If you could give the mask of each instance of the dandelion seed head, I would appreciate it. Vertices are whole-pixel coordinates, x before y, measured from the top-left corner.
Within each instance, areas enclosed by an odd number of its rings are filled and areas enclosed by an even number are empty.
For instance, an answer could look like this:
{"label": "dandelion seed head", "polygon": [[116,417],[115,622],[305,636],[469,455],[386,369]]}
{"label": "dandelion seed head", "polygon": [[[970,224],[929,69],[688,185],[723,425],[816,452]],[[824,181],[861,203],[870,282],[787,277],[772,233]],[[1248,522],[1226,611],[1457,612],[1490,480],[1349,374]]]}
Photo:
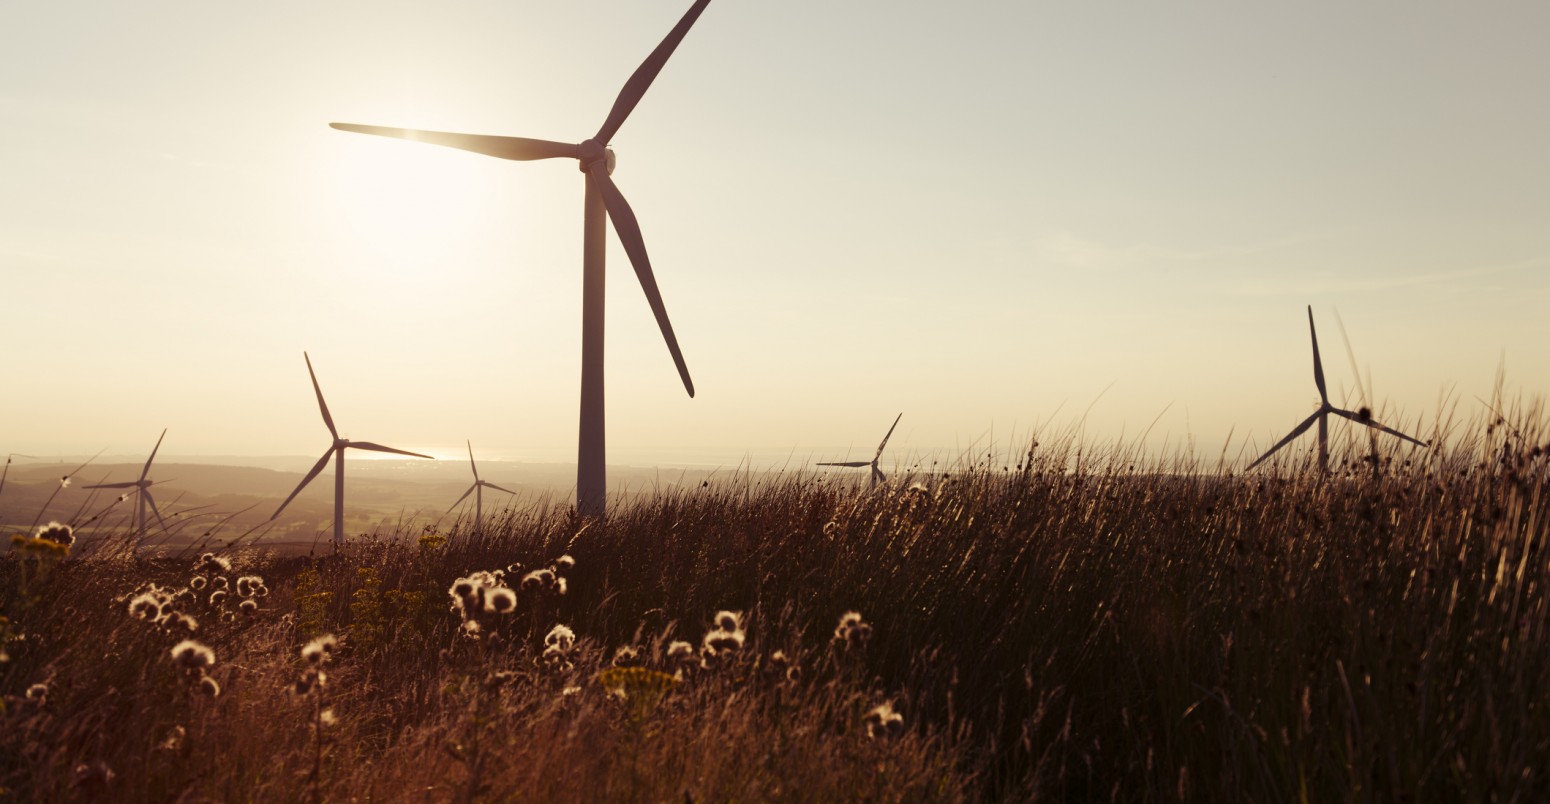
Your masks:
{"label": "dandelion seed head", "polygon": [[686,641],[677,640],[670,642],[666,652],[666,657],[669,662],[678,663],[692,662],[695,658],[695,649],[693,645]]}
{"label": "dandelion seed head", "polygon": [[625,645],[619,647],[615,652],[612,660],[612,664],[617,667],[635,667],[641,665],[641,657],[640,652],[636,647],[629,645]]}
{"label": "dandelion seed head", "polygon": [[738,631],[741,627],[741,618],[739,614],[731,611],[724,610],[717,613],[714,618],[714,622],[717,628],[726,631]]}
{"label": "dandelion seed head", "polygon": [[129,614],[137,619],[144,620],[153,620],[160,616],[161,602],[154,593],[147,592],[137,595],[131,599],[128,606]]}
{"label": "dandelion seed head", "polygon": [[337,641],[333,634],[324,634],[312,640],[301,649],[301,657],[311,665],[319,666],[331,660],[333,654],[337,647]]}
{"label": "dandelion seed head", "polygon": [[216,659],[215,654],[211,648],[191,639],[186,639],[176,644],[170,652],[175,663],[188,670],[194,670],[214,666]]}
{"label": "dandelion seed head", "polygon": [[72,526],[55,521],[51,521],[45,525],[39,527],[34,537],[65,546],[71,546],[75,540]]}
{"label": "dandelion seed head", "polygon": [[573,630],[562,624],[556,624],[545,637],[544,642],[546,646],[559,648],[563,652],[568,652],[574,645],[576,636]]}
{"label": "dandelion seed head", "polygon": [[515,611],[517,604],[516,594],[510,589],[502,587],[490,590],[485,599],[485,611],[500,614],[507,614]]}

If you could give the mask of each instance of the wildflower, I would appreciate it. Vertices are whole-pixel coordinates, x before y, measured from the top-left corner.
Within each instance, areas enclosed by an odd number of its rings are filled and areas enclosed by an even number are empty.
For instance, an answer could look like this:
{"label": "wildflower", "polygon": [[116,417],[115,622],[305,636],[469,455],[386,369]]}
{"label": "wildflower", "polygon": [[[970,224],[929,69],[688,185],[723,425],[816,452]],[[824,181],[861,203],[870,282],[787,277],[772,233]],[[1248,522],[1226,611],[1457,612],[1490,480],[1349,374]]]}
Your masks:
{"label": "wildflower", "polygon": [[209,675],[202,674],[199,679],[198,684],[198,688],[200,692],[211,697],[219,697],[221,690],[219,683]]}
{"label": "wildflower", "polygon": [[567,652],[572,648],[576,639],[574,631],[567,626],[556,624],[545,637],[544,641],[546,646],[557,647],[562,651]]}
{"label": "wildflower", "polygon": [[732,631],[718,629],[707,633],[704,638],[702,645],[707,652],[714,656],[736,652],[742,648],[745,640],[745,634],[742,630]]}
{"label": "wildflower", "polygon": [[673,640],[668,645],[668,652],[667,657],[668,665],[677,665],[681,666],[694,665],[694,645],[682,640]]}
{"label": "wildflower", "polygon": [[489,591],[485,599],[485,611],[500,614],[508,614],[516,610],[517,600],[516,594],[508,588],[500,587]]}
{"label": "wildflower", "polygon": [[325,634],[314,639],[302,648],[301,655],[304,660],[315,666],[319,666],[331,660],[333,653],[337,647],[337,639],[331,634]]}
{"label": "wildflower", "polygon": [[259,608],[256,600],[251,598],[240,601],[239,610],[245,615],[252,616],[256,614]]}
{"label": "wildflower", "polygon": [[870,638],[872,631],[870,624],[866,623],[858,611],[850,611],[842,615],[834,632],[832,641],[838,646],[845,648],[859,647],[865,644]]}
{"label": "wildflower", "polygon": [[188,670],[195,670],[211,666],[215,663],[216,659],[212,649],[196,641],[189,639],[185,639],[173,647],[170,652],[175,663]]}
{"label": "wildflower", "polygon": [[202,575],[195,575],[191,580],[189,586],[190,589],[197,591],[203,590],[208,585],[208,579]]}
{"label": "wildflower", "polygon": [[864,720],[867,735],[869,739],[874,739],[896,737],[903,732],[904,724],[902,715],[894,711],[890,703],[885,702],[869,711]]}
{"label": "wildflower", "polygon": [[154,593],[147,592],[138,595],[131,599],[128,606],[129,614],[137,619],[144,620],[153,620],[160,616],[161,602]]}
{"label": "wildflower", "polygon": [[611,663],[616,667],[635,667],[641,665],[641,658],[639,650],[635,646],[625,645],[618,648],[615,652]]}
{"label": "wildflower", "polygon": [[569,660],[567,650],[555,643],[546,647],[540,658],[540,663],[548,670],[556,672],[567,672],[573,669],[573,665]]}
{"label": "wildflower", "polygon": [[73,528],[69,525],[60,523],[56,521],[51,521],[46,525],[40,526],[36,533],[35,538],[53,542],[60,545],[69,546],[74,542]]}
{"label": "wildflower", "polygon": [[556,578],[555,572],[547,568],[532,571],[523,576],[519,585],[522,591],[546,590],[554,587]]}
{"label": "wildflower", "polygon": [[48,688],[46,684],[40,683],[35,683],[28,687],[25,694],[26,699],[41,702],[45,700],[48,693]]}
{"label": "wildflower", "polygon": [[208,552],[201,555],[197,561],[194,568],[196,572],[217,575],[228,573],[232,570],[232,565],[229,559]]}

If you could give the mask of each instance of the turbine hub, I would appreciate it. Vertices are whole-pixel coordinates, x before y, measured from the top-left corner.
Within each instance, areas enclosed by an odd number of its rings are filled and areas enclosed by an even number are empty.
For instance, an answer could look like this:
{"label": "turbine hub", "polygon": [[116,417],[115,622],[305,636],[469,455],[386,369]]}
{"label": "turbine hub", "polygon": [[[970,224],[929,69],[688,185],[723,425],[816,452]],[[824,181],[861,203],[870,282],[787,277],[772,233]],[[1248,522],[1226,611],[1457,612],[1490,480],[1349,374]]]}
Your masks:
{"label": "turbine hub", "polygon": [[578,157],[580,162],[580,170],[587,173],[593,164],[601,160],[605,160],[607,174],[612,175],[616,164],[616,158],[614,152],[595,139],[588,139],[580,144]]}

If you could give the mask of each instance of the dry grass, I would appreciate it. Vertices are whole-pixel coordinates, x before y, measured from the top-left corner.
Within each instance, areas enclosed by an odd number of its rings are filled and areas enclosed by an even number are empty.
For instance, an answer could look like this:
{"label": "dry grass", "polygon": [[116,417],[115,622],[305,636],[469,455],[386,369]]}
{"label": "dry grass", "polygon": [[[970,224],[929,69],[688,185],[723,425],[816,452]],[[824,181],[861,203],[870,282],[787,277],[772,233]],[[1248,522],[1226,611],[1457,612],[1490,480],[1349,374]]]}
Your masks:
{"label": "dry grass", "polygon": [[[228,622],[194,607],[222,694],[204,697],[167,656],[174,636],[127,615],[123,597],[148,581],[181,588],[193,574],[190,560],[55,560],[14,551],[0,588],[13,636],[0,677],[6,708],[0,732],[0,784],[20,799],[201,800],[712,800],[1533,801],[1550,788],[1545,535],[1550,432],[1537,406],[1476,423],[1435,425],[1436,449],[1388,451],[1322,479],[1304,464],[1238,477],[1204,469],[1191,458],[1147,460],[1131,448],[1092,449],[1069,435],[1044,440],[1016,462],[985,462],[912,477],[872,495],[804,475],[657,495],[583,529],[563,508],[526,509],[437,545],[404,539],[354,540],[337,555],[313,560],[234,554],[235,574],[262,574],[272,591],[256,616]],[[446,590],[466,573],[521,562],[540,567],[565,552],[576,557],[566,596],[523,593],[515,615],[486,617],[480,640],[464,638]],[[642,672],[629,701],[610,694],[601,676],[618,646],[637,645],[647,667],[666,671],[671,640],[699,641],[719,609],[742,612],[748,640],[733,658],[671,684]],[[341,637],[323,696],[287,691],[306,666],[299,647],[324,631]],[[905,716],[902,735],[868,739],[867,712],[889,701]],[[831,641],[838,618],[860,610],[873,635],[846,650]],[[561,622],[580,638],[559,662],[543,659],[543,636]],[[770,658],[779,649],[802,669],[794,682]],[[25,699],[33,683],[48,685],[43,701]]]}

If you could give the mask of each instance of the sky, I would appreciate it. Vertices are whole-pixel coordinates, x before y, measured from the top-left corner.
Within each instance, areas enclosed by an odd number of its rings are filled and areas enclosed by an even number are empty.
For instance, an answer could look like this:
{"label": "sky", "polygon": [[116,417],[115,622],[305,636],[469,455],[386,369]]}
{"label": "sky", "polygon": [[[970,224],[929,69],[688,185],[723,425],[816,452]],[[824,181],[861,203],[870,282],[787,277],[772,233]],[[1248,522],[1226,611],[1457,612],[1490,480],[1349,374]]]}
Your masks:
{"label": "sky", "polygon": [[[1010,446],[1036,428],[1082,423],[1088,439],[1147,436],[1152,449],[1187,443],[1204,455],[1267,447],[1313,410],[1306,305],[1314,306],[1332,391],[1356,405],[1356,379],[1334,316],[1342,318],[1361,373],[1391,424],[1430,422],[1445,399],[1472,413],[1504,363],[1510,392],[1535,397],[1550,383],[1550,47],[1550,5],[1542,3],[1087,3],[714,0],[614,140],[617,183],[634,208],[698,395],[687,398],[622,249],[610,232],[606,346],[609,462],[639,465],[866,458],[898,412],[894,456]],[[302,361],[308,351],[343,435],[456,458],[466,438],[488,459],[574,461],[579,389],[582,181],[572,160],[521,163],[328,129],[331,121],[579,141],[595,133],[627,78],[688,7],[686,0],[538,2],[60,2],[0,5],[0,295],[8,341],[0,353],[0,452],[143,455],[167,427],[163,455],[318,455],[328,444]]]}

